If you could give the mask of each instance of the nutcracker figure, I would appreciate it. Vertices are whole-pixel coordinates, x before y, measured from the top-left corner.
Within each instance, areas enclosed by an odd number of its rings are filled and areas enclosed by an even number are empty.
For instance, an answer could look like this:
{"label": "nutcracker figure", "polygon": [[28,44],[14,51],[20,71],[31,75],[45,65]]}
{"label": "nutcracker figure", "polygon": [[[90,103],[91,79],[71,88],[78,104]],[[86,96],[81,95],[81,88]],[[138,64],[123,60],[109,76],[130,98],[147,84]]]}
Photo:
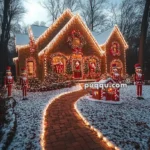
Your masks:
{"label": "nutcracker figure", "polygon": [[76,60],[74,68],[75,70],[74,74],[75,78],[80,78],[81,76],[81,68],[80,63],[81,62],[77,61]]}
{"label": "nutcracker figure", "polygon": [[[116,83],[120,83],[121,79],[121,77],[119,73],[119,71],[115,63],[114,65],[113,63],[112,68],[112,78]],[[120,88],[115,88],[115,96],[114,94],[115,98],[113,98],[117,101],[119,101],[120,97]]]}
{"label": "nutcracker figure", "polygon": [[12,88],[14,80],[14,79],[11,72],[11,67],[8,66],[6,70],[6,76],[4,78],[4,87],[6,88],[7,86],[8,96],[9,98],[12,97]]}
{"label": "nutcracker figure", "polygon": [[113,64],[112,67],[112,77],[115,82],[119,83],[121,79],[121,76],[120,75],[117,67],[116,64]]}
{"label": "nutcracker figure", "polygon": [[137,98],[139,99],[143,99],[142,94],[142,86],[144,79],[144,75],[142,74],[142,70],[140,64],[135,64],[135,69],[134,82],[136,84],[137,88]]}
{"label": "nutcracker figure", "polygon": [[27,92],[28,84],[28,80],[26,72],[26,69],[24,68],[20,69],[22,70],[22,73],[20,79],[20,84],[22,88],[23,98],[23,100],[27,100]]}

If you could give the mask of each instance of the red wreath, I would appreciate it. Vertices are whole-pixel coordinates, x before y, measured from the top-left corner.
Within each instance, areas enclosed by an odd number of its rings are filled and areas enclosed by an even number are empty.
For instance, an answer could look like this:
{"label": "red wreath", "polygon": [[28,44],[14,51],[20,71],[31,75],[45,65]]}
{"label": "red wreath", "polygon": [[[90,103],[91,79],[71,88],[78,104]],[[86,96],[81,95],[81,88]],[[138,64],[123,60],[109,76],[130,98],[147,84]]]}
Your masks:
{"label": "red wreath", "polygon": [[121,55],[120,50],[119,43],[115,42],[113,42],[111,47],[110,52],[113,56],[120,56]]}
{"label": "red wreath", "polygon": [[73,30],[71,33],[71,36],[69,36],[67,41],[73,50],[73,51],[77,53],[82,51],[83,46],[87,43],[86,42],[82,34],[78,31]]}

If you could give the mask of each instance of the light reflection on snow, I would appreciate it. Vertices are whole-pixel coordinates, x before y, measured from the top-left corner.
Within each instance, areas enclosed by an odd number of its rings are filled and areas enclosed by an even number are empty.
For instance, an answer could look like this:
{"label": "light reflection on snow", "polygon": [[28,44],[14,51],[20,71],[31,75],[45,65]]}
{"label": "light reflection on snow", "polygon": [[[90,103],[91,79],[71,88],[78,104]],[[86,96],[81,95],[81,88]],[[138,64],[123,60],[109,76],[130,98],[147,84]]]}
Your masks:
{"label": "light reflection on snow", "polygon": [[111,141],[124,150],[130,150],[130,149],[134,150],[139,148],[141,150],[147,150],[148,148],[148,141],[150,137],[150,86],[143,86],[143,96],[146,100],[137,100],[136,97],[136,87],[134,86],[128,86],[128,88],[122,88],[121,91],[121,99],[123,102],[122,104],[116,105],[91,101],[84,99],[80,100],[77,104],[78,108],[85,118],[89,121],[91,125],[100,130],[104,136],[105,136]]}

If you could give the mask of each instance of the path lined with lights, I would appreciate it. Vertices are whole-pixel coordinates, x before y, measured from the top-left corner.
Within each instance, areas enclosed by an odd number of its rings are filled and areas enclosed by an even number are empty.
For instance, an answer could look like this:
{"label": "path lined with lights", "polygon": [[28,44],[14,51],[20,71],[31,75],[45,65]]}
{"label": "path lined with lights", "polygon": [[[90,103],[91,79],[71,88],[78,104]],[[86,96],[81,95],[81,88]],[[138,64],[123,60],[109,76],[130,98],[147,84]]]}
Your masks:
{"label": "path lined with lights", "polygon": [[110,150],[110,149],[106,144],[104,141],[100,140],[95,132],[89,129],[89,127],[85,125],[85,124],[74,108],[74,103],[81,97],[83,96],[88,92],[84,91],[77,91],[79,92],[75,92],[68,94],[64,95],[54,101],[48,108],[46,112],[45,119],[44,127],[45,131],[44,132],[44,136],[43,141],[44,139],[44,144],[42,148],[45,150]]}

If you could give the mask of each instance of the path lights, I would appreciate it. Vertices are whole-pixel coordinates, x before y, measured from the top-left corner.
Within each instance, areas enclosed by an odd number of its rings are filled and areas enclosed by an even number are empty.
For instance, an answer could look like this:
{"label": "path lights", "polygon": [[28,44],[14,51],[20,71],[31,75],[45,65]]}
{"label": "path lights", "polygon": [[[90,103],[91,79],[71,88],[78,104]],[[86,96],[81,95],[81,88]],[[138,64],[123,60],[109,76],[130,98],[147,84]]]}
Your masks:
{"label": "path lights", "polygon": [[77,107],[77,105],[76,105],[79,100],[82,100],[80,99],[74,104],[74,108],[78,114],[79,118],[80,116],[81,118],[88,127],[93,131],[95,131],[99,139],[101,139],[106,143],[108,147],[113,148],[115,150],[121,150],[117,147],[105,137],[103,137],[103,134],[97,130],[97,129],[90,125],[90,124],[84,117],[80,112]]}

